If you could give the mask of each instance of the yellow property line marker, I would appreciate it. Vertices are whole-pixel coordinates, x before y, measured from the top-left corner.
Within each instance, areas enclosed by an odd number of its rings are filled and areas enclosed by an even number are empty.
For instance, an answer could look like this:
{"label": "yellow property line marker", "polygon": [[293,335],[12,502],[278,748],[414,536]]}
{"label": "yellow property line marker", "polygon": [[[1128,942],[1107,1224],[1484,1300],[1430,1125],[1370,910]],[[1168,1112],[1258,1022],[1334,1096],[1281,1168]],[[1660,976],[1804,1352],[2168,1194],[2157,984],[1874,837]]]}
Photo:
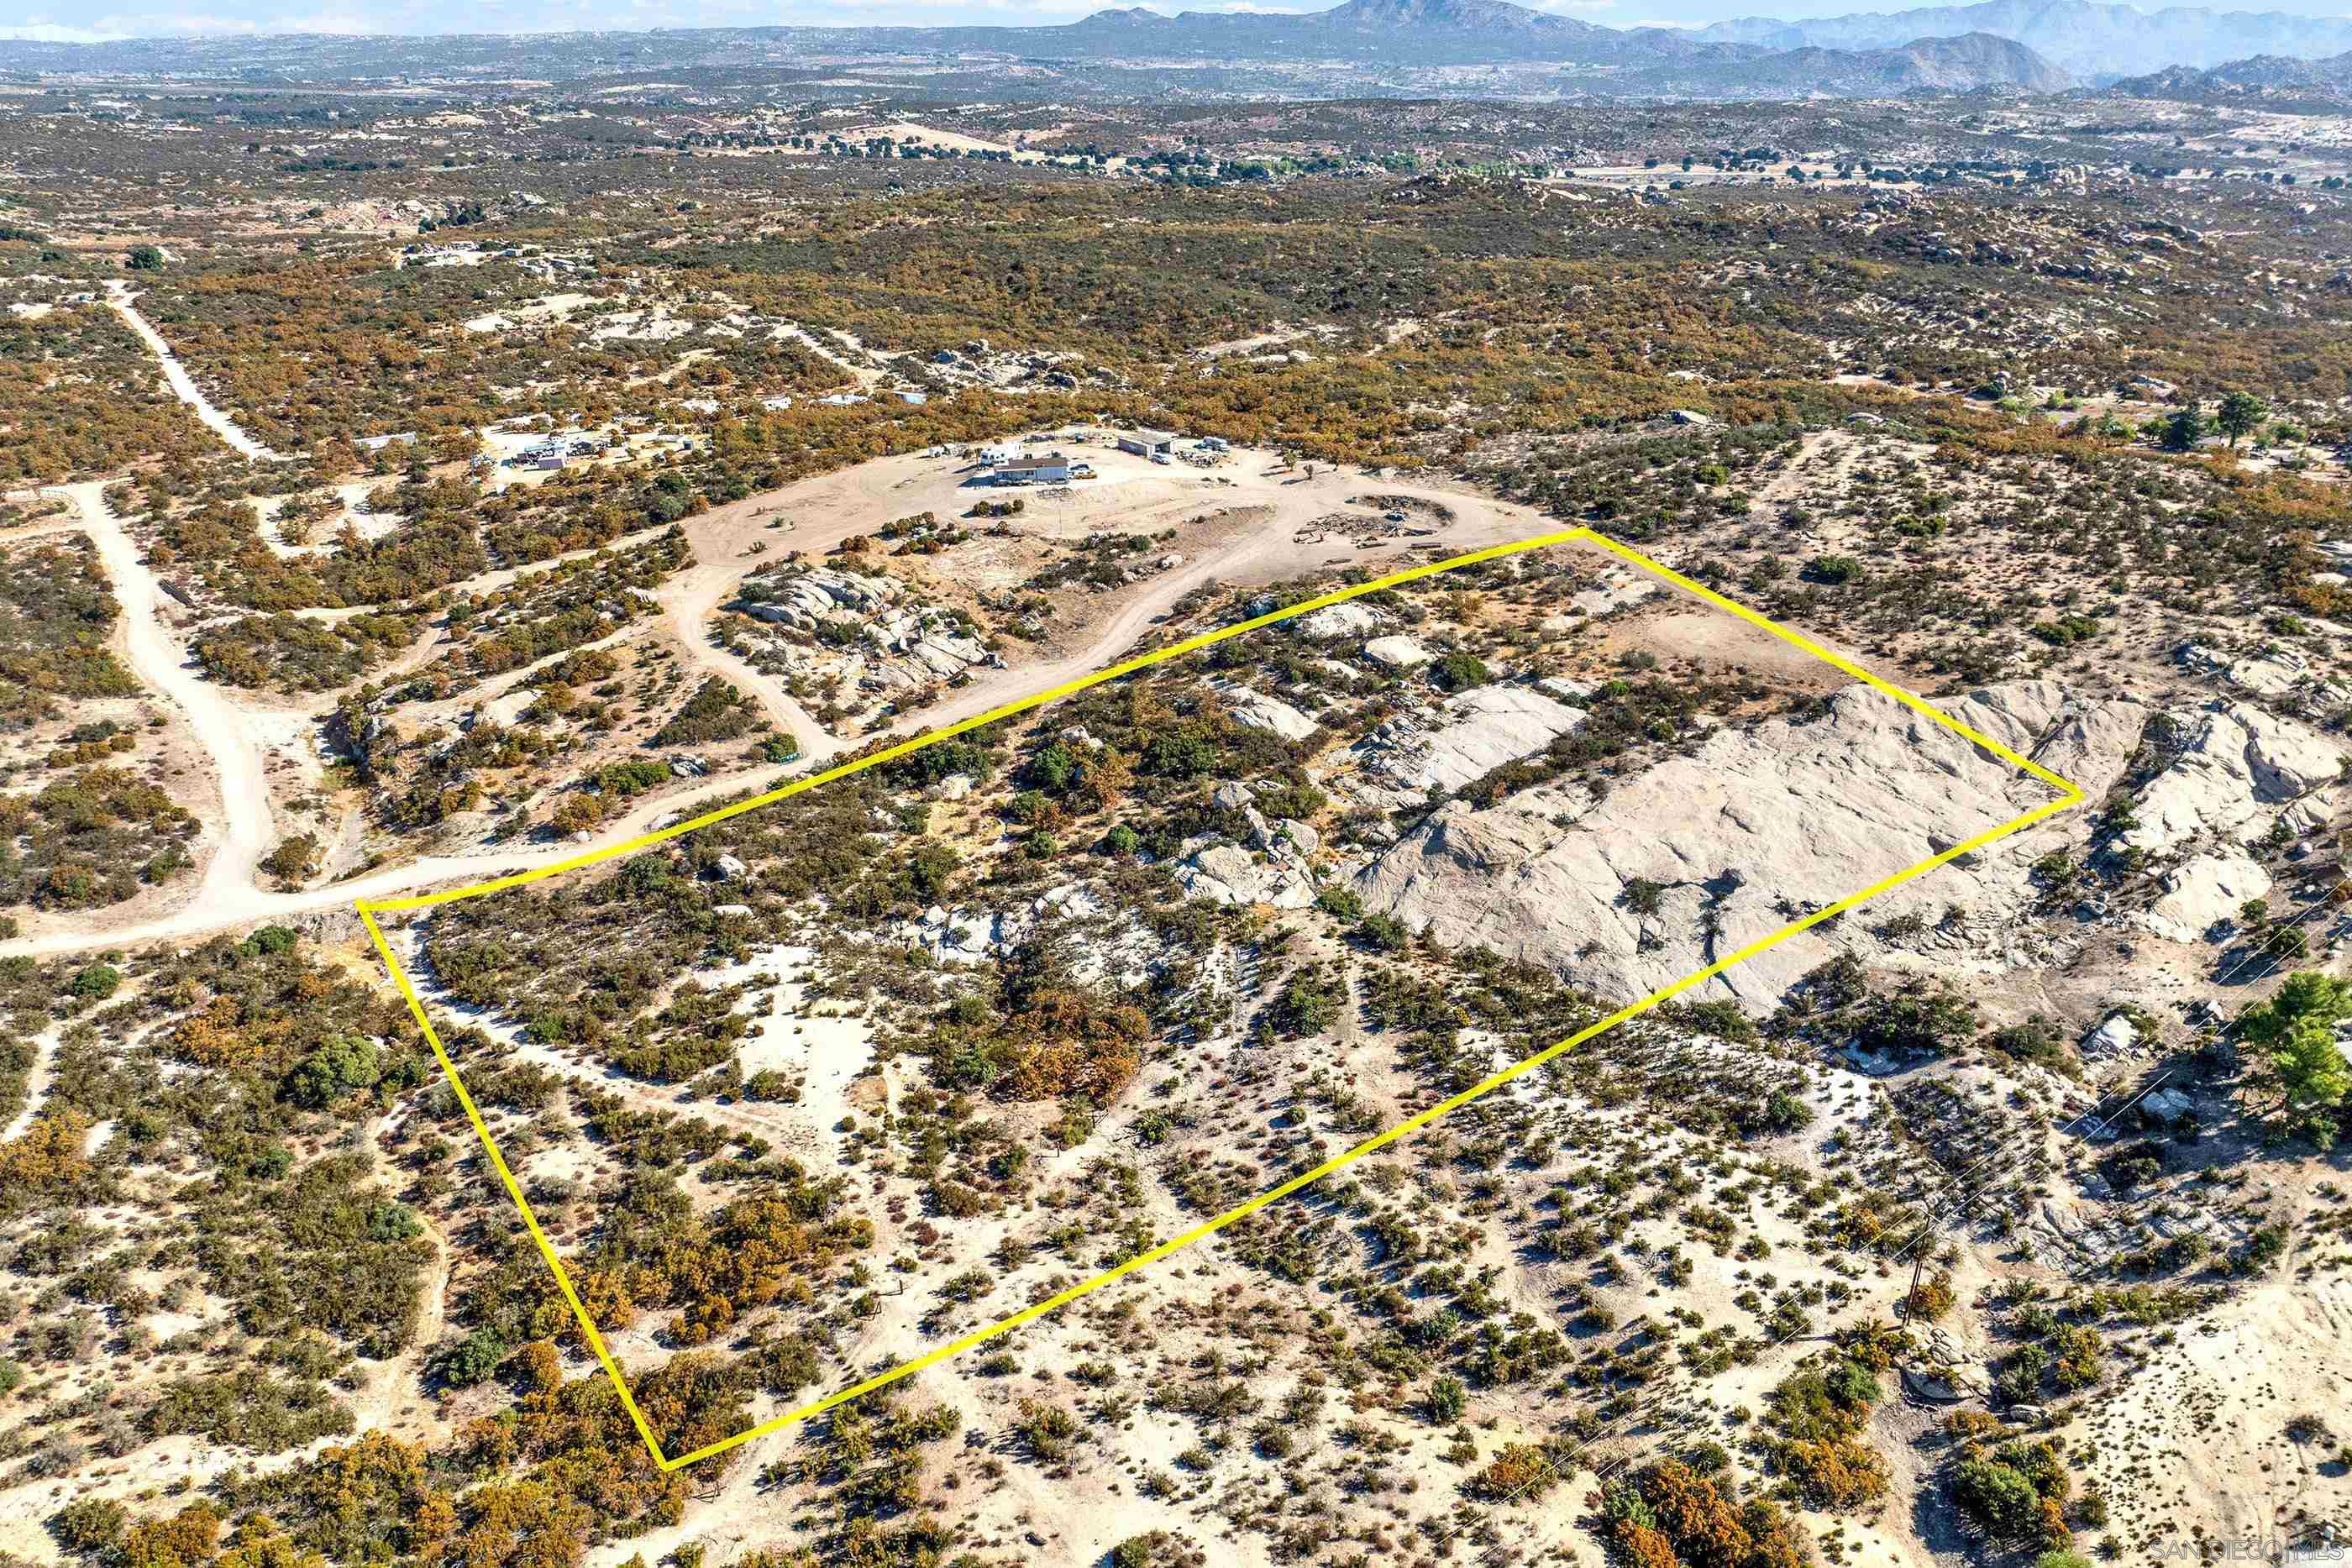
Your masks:
{"label": "yellow property line marker", "polygon": [[[1804,636],[1586,527],[1494,547],[1400,571],[1206,632],[662,830],[549,865],[439,893],[354,903],[387,971],[398,987],[497,1173],[657,1468],[667,1473],[797,1424],[1029,1323],[1215,1233],[1388,1145],[1575,1048],[1775,946],[1915,878],[2082,802],[2080,787]],[[625,856],[1129,674],[1309,612],[1473,564],[1572,541],[1594,545],[1830,664],[2059,791],[2057,798],[1903,869],[1765,936],[1251,1199],[1080,1283],[898,1365],[731,1436],[674,1458],[665,1455],[551,1240],[547,1237],[374,916],[474,898]]]}

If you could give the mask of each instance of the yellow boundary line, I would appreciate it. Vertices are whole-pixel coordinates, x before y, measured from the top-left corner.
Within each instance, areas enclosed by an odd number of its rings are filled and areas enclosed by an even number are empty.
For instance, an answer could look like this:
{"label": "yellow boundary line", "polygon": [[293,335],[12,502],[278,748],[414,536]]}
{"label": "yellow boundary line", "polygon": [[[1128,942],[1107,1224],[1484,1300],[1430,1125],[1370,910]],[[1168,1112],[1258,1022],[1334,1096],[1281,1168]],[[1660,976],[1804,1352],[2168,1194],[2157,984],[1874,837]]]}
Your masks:
{"label": "yellow boundary line", "polygon": [[[1224,1228],[1241,1219],[1388,1145],[1604,1032],[1870,899],[2081,802],[2083,790],[2049,769],[1804,636],[1586,527],[1494,547],[1391,574],[1202,634],[662,830],[533,870],[433,894],[354,903],[368,932],[583,1331],[657,1468],[668,1473],[802,1422],[1031,1322]],[[635,852],[1113,680],[1314,610],[1486,560],[1569,542],[1589,542],[1832,665],[2061,792],[2051,800],[1786,925],[1305,1172],[1109,1270],[887,1371],[675,1458],[665,1455],[552,1244],[542,1229],[374,915],[425,908],[520,886]]]}

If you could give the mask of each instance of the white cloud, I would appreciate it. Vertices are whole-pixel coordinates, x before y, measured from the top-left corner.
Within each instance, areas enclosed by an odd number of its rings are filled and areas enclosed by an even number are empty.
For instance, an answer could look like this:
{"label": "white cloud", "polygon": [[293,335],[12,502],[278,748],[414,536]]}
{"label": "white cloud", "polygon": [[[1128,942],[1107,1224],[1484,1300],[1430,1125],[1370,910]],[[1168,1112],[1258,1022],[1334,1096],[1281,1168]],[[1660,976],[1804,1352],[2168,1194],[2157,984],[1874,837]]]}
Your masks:
{"label": "white cloud", "polygon": [[0,38],[61,44],[90,44],[112,41],[131,35],[60,25],[38,19],[21,25],[0,26]]}
{"label": "white cloud", "polygon": [[67,26],[37,15],[21,24],[0,25],[0,38],[68,44],[90,44],[141,37],[227,37],[302,33],[371,35],[383,31],[381,26],[353,13],[326,12],[250,18],[201,13],[175,12],[158,14],[108,15],[95,18],[84,26]]}
{"label": "white cloud", "polygon": [[[1020,25],[997,23],[998,13],[1027,17],[1038,13],[1081,16],[1107,8],[1101,0],[962,0],[962,4],[946,8],[940,16],[930,16],[932,7],[924,7],[922,17],[878,21],[865,14],[865,5],[834,7],[860,13],[854,21],[845,21],[838,25],[915,26],[956,25],[966,22],[988,25]],[[988,13],[984,17],[971,13]]]}

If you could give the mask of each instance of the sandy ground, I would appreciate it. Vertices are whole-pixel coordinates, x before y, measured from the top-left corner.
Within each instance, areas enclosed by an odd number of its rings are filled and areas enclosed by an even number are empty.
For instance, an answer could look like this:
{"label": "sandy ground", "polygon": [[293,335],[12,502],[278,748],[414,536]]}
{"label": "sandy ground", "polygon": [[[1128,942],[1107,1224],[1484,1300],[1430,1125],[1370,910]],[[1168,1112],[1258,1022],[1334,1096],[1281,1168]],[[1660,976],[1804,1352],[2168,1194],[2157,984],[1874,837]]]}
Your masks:
{"label": "sandy ground", "polygon": [[11,1142],[23,1135],[38,1114],[47,1092],[59,1036],[66,1026],[60,1021],[42,1030],[33,1041],[37,1060],[28,1072],[24,1104],[5,1128],[0,1130],[0,1143]]}
{"label": "sandy ground", "polygon": [[214,763],[216,803],[199,810],[213,851],[193,900],[225,925],[242,919],[245,901],[254,895],[257,865],[275,835],[262,748],[246,717],[222,688],[196,674],[180,643],[160,619],[158,579],[103,497],[104,483],[92,481],[65,488],[82,517],[121,610],[126,654],[133,674],[145,687],[180,708]]}

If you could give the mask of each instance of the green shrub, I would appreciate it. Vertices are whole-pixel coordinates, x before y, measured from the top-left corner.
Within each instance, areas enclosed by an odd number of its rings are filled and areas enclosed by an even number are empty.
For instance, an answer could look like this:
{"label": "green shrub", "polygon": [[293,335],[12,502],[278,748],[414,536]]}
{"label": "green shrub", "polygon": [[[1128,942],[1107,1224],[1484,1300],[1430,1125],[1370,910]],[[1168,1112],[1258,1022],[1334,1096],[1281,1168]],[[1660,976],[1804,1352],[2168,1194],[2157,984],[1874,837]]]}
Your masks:
{"label": "green shrub", "polygon": [[86,967],[76,975],[69,987],[71,995],[80,1001],[101,1000],[113,995],[122,981],[121,972],[110,965],[101,963]]}
{"label": "green shrub", "polygon": [[1475,656],[1457,651],[1440,659],[1431,667],[1431,679],[1441,688],[1450,693],[1462,691],[1489,684],[1493,678],[1486,665]]}
{"label": "green shrub", "polygon": [[706,680],[688,701],[652,737],[649,745],[659,747],[713,743],[735,738],[755,728],[760,721],[756,705],[728,682],[713,677]]}
{"label": "green shrub", "polygon": [[285,1092],[296,1103],[313,1108],[322,1107],[373,1086],[382,1077],[382,1061],[374,1040],[356,1036],[333,1036],[302,1060],[287,1077]]}
{"label": "green shrub", "polygon": [[1343,921],[1358,920],[1362,915],[1362,900],[1353,889],[1339,883],[1328,883],[1319,888],[1316,899],[1317,907]]}
{"label": "green shrub", "polygon": [[493,1376],[512,1352],[494,1330],[478,1329],[462,1338],[436,1349],[427,1363],[433,1377],[450,1385],[463,1387],[479,1384]]}
{"label": "green shrub", "polygon": [[127,1510],[119,1502],[110,1498],[86,1497],[67,1505],[50,1518],[50,1530],[60,1545],[72,1552],[97,1552],[114,1545],[123,1534],[131,1519]]}

